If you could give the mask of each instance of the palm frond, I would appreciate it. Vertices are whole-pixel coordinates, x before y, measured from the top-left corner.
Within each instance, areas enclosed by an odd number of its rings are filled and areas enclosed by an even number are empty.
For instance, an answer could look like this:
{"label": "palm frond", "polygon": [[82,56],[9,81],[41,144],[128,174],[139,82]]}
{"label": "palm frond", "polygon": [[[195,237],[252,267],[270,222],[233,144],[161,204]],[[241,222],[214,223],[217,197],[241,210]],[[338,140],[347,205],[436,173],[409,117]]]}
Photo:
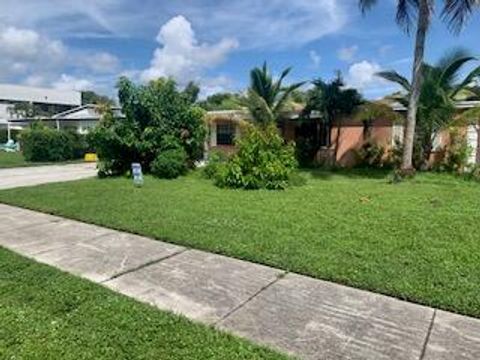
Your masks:
{"label": "palm frond", "polygon": [[[466,88],[471,84],[473,83],[475,79],[480,78],[480,66],[478,66],[478,67],[472,70],[464,79],[460,84],[456,85],[454,90],[452,93],[452,98],[454,98],[458,93]],[[476,92],[474,91],[470,91],[474,94],[477,95]],[[478,94],[479,97],[480,95],[480,94]]]}
{"label": "palm frond", "polygon": [[398,0],[397,3],[396,21],[401,27],[405,29],[405,31],[409,32],[412,26],[413,20],[418,12],[419,4],[419,0]]}
{"label": "palm frond", "polygon": [[376,0],[359,0],[359,5],[360,9],[364,14],[368,11],[375,5],[376,5],[378,1]]}
{"label": "palm frond", "polygon": [[286,104],[288,99],[292,93],[292,92],[296,90],[305,84],[305,82],[301,82],[289,86],[289,87],[283,89],[282,93],[278,99],[276,104],[272,110],[273,114],[277,116],[282,112]]}
{"label": "palm frond", "polygon": [[398,84],[409,93],[411,90],[411,86],[409,81],[404,77],[395,71],[391,70],[392,71],[384,71],[376,73],[376,76],[378,76],[388,81],[397,83]]}
{"label": "palm frond", "polygon": [[447,23],[450,29],[453,33],[458,34],[462,30],[464,25],[468,20],[471,16],[476,7],[477,8],[480,7],[480,0],[444,0],[444,7],[442,13],[442,17]]}
{"label": "palm frond", "polygon": [[449,52],[440,59],[435,67],[440,73],[440,79],[439,77],[440,86],[445,87],[452,87],[457,80],[460,72],[463,67],[469,62],[476,59],[470,52],[461,48],[459,48]]}

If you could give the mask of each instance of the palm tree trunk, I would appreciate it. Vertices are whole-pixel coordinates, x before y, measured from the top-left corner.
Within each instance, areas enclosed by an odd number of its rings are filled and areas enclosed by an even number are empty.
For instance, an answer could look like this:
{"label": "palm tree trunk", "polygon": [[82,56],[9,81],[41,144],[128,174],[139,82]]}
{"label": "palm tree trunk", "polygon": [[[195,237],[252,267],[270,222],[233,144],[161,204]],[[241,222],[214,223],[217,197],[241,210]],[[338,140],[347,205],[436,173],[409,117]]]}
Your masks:
{"label": "palm tree trunk", "polygon": [[412,77],[412,90],[410,95],[407,118],[406,127],[404,137],[404,147],[401,170],[405,174],[410,174],[414,172],[413,163],[413,153],[415,132],[418,103],[420,96],[423,83],[422,68],[423,64],[426,38],[430,22],[430,7],[429,0],[420,0],[419,9],[417,29],[415,43],[414,65]]}

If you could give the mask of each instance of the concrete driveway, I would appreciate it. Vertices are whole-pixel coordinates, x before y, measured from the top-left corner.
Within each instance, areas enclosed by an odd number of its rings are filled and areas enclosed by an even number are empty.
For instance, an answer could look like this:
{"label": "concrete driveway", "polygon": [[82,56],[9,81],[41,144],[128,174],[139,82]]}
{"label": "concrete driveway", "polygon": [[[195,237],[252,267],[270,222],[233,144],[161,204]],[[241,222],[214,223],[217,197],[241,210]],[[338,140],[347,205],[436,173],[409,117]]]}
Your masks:
{"label": "concrete driveway", "polygon": [[96,165],[93,163],[80,163],[78,164],[54,165],[42,166],[24,167],[4,169],[0,169],[0,190],[5,189],[43,184],[48,183],[69,181],[92,177],[96,176]]}

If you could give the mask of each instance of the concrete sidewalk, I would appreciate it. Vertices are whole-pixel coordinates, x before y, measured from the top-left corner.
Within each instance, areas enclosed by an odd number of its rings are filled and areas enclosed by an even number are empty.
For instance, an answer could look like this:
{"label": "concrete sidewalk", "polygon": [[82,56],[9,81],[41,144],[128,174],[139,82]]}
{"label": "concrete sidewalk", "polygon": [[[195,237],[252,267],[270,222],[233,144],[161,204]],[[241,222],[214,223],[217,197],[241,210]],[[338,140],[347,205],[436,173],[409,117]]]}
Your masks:
{"label": "concrete sidewalk", "polygon": [[20,167],[14,168],[0,169],[0,189],[6,189],[27,186],[37,185],[46,183],[70,181],[96,176],[96,165],[93,163],[77,163],[75,164],[52,165],[40,166]]}
{"label": "concrete sidewalk", "polygon": [[123,294],[154,305],[163,310],[169,310],[282,351],[307,359],[361,359],[442,360],[461,359],[480,360],[480,320],[457,315],[384,296],[290,273],[260,265],[173,245],[126,233],[0,204],[0,245],[39,261],[101,284]]}

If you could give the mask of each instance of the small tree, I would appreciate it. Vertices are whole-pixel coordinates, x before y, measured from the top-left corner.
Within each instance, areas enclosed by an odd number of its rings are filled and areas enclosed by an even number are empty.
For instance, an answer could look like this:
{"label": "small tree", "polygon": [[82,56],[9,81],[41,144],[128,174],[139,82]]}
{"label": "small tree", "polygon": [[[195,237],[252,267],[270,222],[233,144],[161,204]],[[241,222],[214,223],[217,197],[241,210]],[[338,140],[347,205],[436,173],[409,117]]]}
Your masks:
{"label": "small tree", "polygon": [[306,115],[309,116],[313,110],[320,113],[322,117],[316,117],[317,125],[317,131],[315,135],[316,145],[316,152],[320,147],[320,138],[319,134],[322,121],[326,125],[329,130],[334,123],[337,123],[338,130],[335,145],[335,159],[336,159],[340,142],[342,126],[342,116],[351,115],[363,102],[361,95],[356,89],[346,88],[343,79],[339,73],[335,79],[330,82],[326,82],[322,79],[318,79],[313,81],[314,88],[310,91],[305,110]]}
{"label": "small tree", "polygon": [[270,124],[278,121],[281,114],[285,109],[288,102],[289,98],[294,91],[301,87],[304,83],[302,82],[287,86],[283,86],[283,81],[290,72],[291,68],[285,69],[277,80],[274,80],[271,75],[266,62],[263,67],[251,69],[250,78],[250,86],[248,90],[247,105],[250,112],[255,122],[262,125]]}
{"label": "small tree", "polygon": [[181,148],[185,151],[189,165],[203,156],[203,148],[206,132],[203,120],[203,110],[193,105],[184,92],[178,90],[175,82],[170,79],[159,79],[146,85],[138,86],[126,78],[121,78],[118,83],[119,98],[125,118],[115,118],[110,109],[105,112],[100,123],[89,136],[91,144],[96,150],[102,164],[103,171],[107,174],[121,174],[129,170],[132,162],[140,162],[146,171],[150,170],[151,164],[162,151]]}
{"label": "small tree", "polygon": [[[412,27],[415,16],[417,21],[416,28],[414,59],[411,84],[411,89],[408,104],[408,109],[401,169],[406,174],[413,171],[412,161],[413,157],[414,139],[416,124],[418,104],[420,98],[423,81],[422,67],[424,62],[424,56],[427,34],[430,27],[431,19],[436,4],[434,0],[397,0],[397,14],[396,18],[397,22],[408,33]],[[459,33],[465,23],[474,10],[480,6],[480,0],[442,0],[443,6],[442,17],[448,24],[450,29],[455,33]],[[359,4],[361,9],[364,13],[369,10],[380,1],[377,0],[359,0]]]}
{"label": "small tree", "polygon": [[[438,133],[452,122],[455,111],[455,100],[457,95],[462,91],[468,91],[470,85],[474,79],[480,75],[480,66],[467,73],[460,82],[457,81],[465,66],[476,59],[467,52],[461,49],[457,49],[443,56],[436,65],[423,64],[421,72],[423,79],[418,105],[415,140],[419,142],[422,152],[421,156],[422,160],[420,166],[425,167],[429,160],[435,138],[438,136]],[[407,106],[413,88],[409,81],[395,71],[385,71],[377,74],[385,79],[396,83],[403,87],[405,95],[397,98],[403,105]]]}

